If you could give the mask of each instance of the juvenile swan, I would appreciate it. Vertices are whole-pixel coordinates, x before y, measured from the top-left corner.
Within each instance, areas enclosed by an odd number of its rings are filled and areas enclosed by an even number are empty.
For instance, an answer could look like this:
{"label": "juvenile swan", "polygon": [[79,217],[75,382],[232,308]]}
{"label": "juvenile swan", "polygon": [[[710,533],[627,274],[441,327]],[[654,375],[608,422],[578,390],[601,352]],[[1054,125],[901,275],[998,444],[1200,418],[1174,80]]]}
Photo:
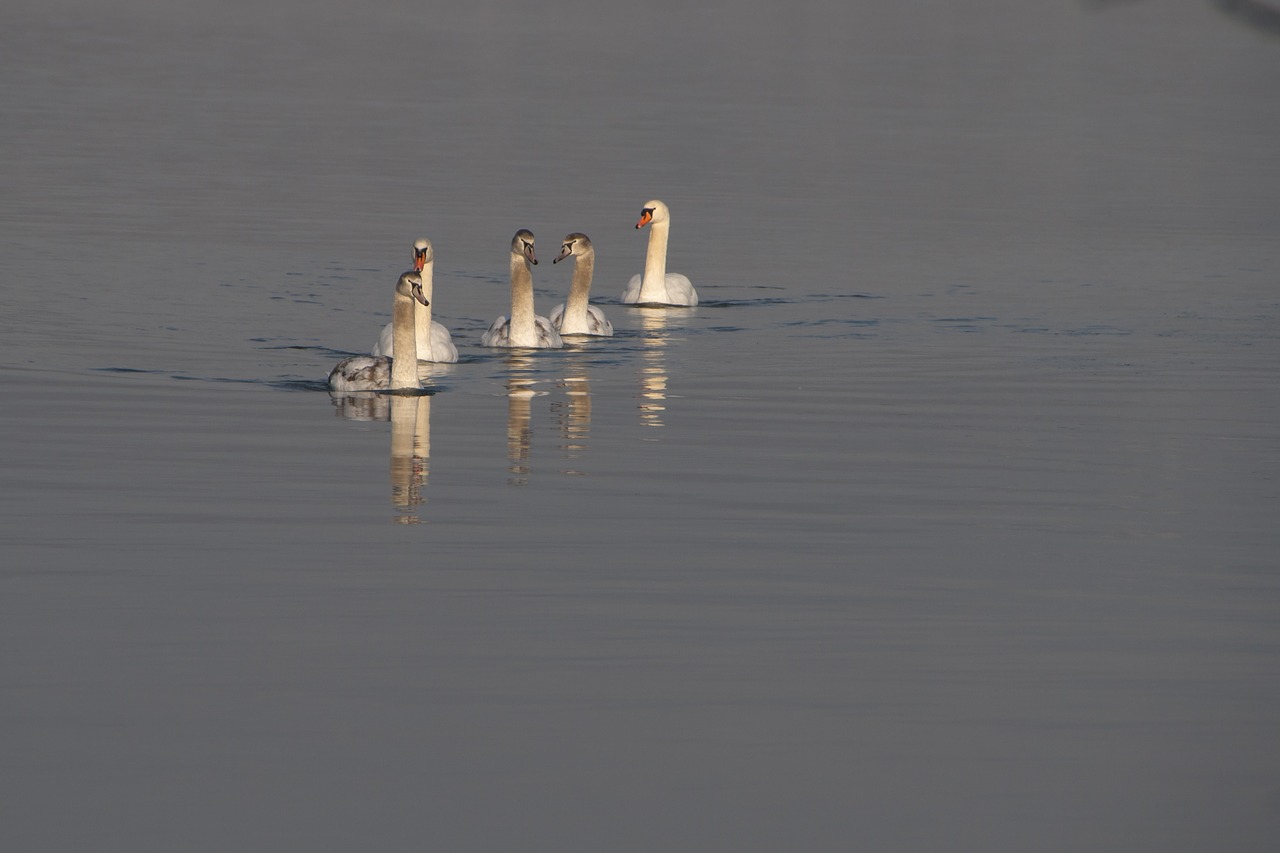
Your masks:
{"label": "juvenile swan", "polygon": [[[430,304],[415,303],[415,335],[417,347],[417,359],[430,362],[453,363],[458,360],[458,353],[448,330],[441,324],[433,320]],[[414,268],[420,273],[422,280],[422,291],[427,303],[433,302],[433,281],[434,253],[432,243],[427,238],[420,238],[413,244]],[[371,351],[374,356],[394,357],[394,344],[393,323],[388,323],[382,330],[378,341]]]}
{"label": "juvenile swan", "polygon": [[633,276],[623,293],[621,301],[626,304],[655,305],[697,306],[698,296],[690,280],[682,274],[665,272],[670,223],[669,208],[659,200],[646,201],[636,226],[637,230],[651,223],[644,273]]}
{"label": "juvenile swan", "polygon": [[522,229],[514,235],[511,245],[510,268],[512,309],[510,318],[503,316],[496,318],[480,339],[483,346],[496,347],[562,348],[563,342],[558,332],[547,318],[535,314],[532,278],[530,264],[537,264],[534,248],[534,235],[526,229]]}
{"label": "juvenile swan", "polygon": [[588,304],[589,291],[592,282],[595,254],[593,246],[588,236],[575,231],[564,238],[560,252],[552,262],[556,263],[572,255],[575,259],[575,267],[567,303],[558,305],[551,311],[549,319],[562,335],[613,336],[613,326],[598,307]]}
{"label": "juvenile swan", "polygon": [[417,371],[416,346],[414,324],[414,302],[424,304],[428,302],[422,291],[422,278],[416,270],[401,274],[396,284],[392,322],[395,350],[402,355],[393,359],[385,356],[352,356],[338,363],[329,374],[328,383],[330,389],[336,391],[368,391],[421,389]]}

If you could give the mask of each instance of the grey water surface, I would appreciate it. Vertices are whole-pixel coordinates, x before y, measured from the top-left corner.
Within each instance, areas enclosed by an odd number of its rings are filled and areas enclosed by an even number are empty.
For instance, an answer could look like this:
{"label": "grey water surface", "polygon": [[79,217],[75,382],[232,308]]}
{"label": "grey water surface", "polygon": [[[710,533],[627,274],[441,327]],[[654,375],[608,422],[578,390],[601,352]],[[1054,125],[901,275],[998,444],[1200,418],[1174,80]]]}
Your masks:
{"label": "grey water surface", "polygon": [[[0,391],[0,847],[6,850],[1271,851],[1280,843],[1280,41],[1260,4],[1151,0],[1132,2],[471,3],[13,0],[0,15]],[[460,363],[421,369],[429,396],[331,399],[323,381],[334,362],[373,346],[416,236],[435,242],[435,317],[454,332]],[[563,300],[571,271],[549,263],[566,232],[588,232],[598,249],[593,295],[618,334],[538,353],[482,349],[479,333],[508,307],[507,246],[518,227],[538,235],[537,308]],[[617,303],[624,282],[642,268],[647,232],[632,227],[650,197],[672,207],[669,270],[687,273],[702,295],[697,309],[641,309]]]}

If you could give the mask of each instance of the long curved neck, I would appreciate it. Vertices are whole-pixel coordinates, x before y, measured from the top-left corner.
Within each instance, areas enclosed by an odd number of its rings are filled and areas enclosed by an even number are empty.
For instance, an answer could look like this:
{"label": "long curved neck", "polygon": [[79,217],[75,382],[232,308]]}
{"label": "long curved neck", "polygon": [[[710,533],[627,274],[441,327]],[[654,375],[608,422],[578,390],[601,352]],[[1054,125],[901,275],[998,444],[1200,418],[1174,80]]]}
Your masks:
{"label": "long curved neck", "polygon": [[666,301],[665,271],[670,219],[660,222],[656,222],[651,225],[645,266],[639,298],[639,302],[656,301]]}
{"label": "long curved neck", "polygon": [[594,252],[576,257],[570,292],[567,298],[562,322],[565,329],[575,328],[579,322],[585,327],[587,320],[587,308],[594,267]]}
{"label": "long curved neck", "polygon": [[[429,332],[433,318],[431,304],[425,305],[414,299],[414,317],[416,328]],[[433,270],[434,262],[432,261],[424,266],[420,273],[422,281],[422,291],[424,296],[429,303],[433,301]]]}
{"label": "long curved neck", "polygon": [[537,345],[532,277],[531,271],[526,261],[521,257],[513,254],[511,258],[511,287],[512,309],[509,328],[509,342],[511,346],[532,347]]}
{"label": "long curved neck", "polygon": [[417,351],[415,331],[414,298],[397,292],[393,306],[393,346],[395,355],[392,359],[390,389],[421,388],[417,372]]}

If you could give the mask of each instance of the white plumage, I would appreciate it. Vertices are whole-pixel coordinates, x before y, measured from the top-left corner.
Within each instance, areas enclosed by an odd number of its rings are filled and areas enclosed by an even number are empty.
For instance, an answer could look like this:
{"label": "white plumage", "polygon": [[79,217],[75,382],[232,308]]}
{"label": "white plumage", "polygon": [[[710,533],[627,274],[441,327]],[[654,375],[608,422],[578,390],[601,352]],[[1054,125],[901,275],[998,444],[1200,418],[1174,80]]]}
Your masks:
{"label": "white plumage", "polygon": [[637,230],[651,223],[644,271],[642,275],[633,276],[622,295],[621,301],[627,304],[652,305],[697,306],[698,296],[690,280],[682,274],[666,272],[666,259],[670,225],[670,213],[666,205],[657,199],[646,202],[636,225]]}

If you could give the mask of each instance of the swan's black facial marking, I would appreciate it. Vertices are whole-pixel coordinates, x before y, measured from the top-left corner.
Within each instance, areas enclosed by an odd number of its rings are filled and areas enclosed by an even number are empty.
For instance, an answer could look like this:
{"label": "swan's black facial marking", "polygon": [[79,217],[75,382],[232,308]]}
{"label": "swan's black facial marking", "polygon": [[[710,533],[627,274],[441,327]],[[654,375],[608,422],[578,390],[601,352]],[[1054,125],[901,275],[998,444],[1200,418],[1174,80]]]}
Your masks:
{"label": "swan's black facial marking", "polygon": [[397,285],[397,294],[403,294],[402,287],[407,286],[409,291],[406,295],[425,306],[429,306],[430,302],[425,298],[424,287],[424,283],[417,271],[406,271],[401,277]]}
{"label": "swan's black facial marking", "polygon": [[518,253],[525,258],[528,263],[535,265],[538,263],[534,249],[534,236],[532,232],[527,229],[521,229],[515,233],[511,246],[513,254]]}

